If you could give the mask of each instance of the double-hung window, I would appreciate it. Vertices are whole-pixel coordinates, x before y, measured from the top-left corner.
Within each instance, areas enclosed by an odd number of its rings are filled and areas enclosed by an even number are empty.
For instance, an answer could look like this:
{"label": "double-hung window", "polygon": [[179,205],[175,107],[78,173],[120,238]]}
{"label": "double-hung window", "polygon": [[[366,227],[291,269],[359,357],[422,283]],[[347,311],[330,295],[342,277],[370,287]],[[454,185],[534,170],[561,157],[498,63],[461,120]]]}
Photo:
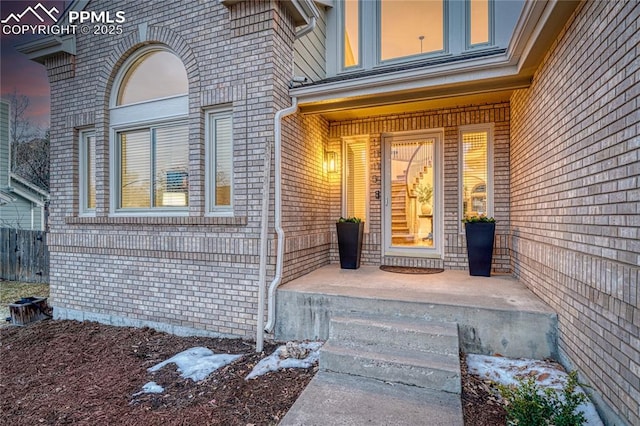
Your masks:
{"label": "double-hung window", "polygon": [[188,114],[188,80],[186,70],[182,62],[173,52],[157,46],[153,46],[142,49],[126,61],[116,79],[110,108],[111,140],[111,211],[115,214],[143,214],[186,215],[189,203],[189,128],[187,120]]}
{"label": "double-hung window", "polygon": [[209,214],[216,216],[227,216],[233,214],[233,162],[232,113],[228,110],[214,110],[206,112],[206,123],[205,127],[206,137],[207,174],[206,179],[208,185],[207,192],[207,202]]}
{"label": "double-hung window", "polygon": [[80,167],[79,182],[80,186],[79,195],[80,214],[88,216],[95,215],[96,199],[95,151],[96,145],[95,131],[91,130],[82,130],[79,135],[79,161]]}

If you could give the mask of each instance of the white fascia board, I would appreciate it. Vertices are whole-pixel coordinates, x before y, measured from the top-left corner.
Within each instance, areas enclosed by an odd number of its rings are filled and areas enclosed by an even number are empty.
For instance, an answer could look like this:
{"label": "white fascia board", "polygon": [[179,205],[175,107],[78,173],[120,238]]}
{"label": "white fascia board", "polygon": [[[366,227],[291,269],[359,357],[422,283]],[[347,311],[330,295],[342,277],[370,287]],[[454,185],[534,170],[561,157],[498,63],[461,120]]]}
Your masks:
{"label": "white fascia board", "polygon": [[44,198],[48,199],[51,195],[46,191],[29,182],[23,178],[13,173],[10,173],[10,185],[15,182],[42,196]]}

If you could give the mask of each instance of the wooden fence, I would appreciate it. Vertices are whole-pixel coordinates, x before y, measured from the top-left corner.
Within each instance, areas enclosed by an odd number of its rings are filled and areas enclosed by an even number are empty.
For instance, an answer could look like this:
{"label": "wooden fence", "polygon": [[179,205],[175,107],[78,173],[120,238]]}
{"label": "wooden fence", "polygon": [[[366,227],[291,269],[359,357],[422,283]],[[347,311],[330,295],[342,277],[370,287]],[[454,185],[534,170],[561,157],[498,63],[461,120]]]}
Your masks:
{"label": "wooden fence", "polygon": [[49,279],[49,254],[46,241],[46,232],[42,231],[34,231],[6,228],[0,228],[0,278],[13,281],[20,281],[38,283],[48,283]]}

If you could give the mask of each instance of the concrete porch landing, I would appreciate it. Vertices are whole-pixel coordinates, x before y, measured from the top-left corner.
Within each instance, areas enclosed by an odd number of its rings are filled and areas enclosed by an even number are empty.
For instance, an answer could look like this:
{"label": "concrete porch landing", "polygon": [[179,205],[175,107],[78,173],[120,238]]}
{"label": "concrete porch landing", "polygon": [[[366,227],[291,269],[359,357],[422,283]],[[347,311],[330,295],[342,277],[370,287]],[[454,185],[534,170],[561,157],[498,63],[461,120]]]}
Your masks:
{"label": "concrete porch landing", "polygon": [[337,265],[328,265],[278,287],[275,337],[279,340],[328,339],[330,318],[335,314],[380,317],[398,317],[421,318],[427,321],[442,321],[458,323],[461,349],[468,353],[492,354],[499,353],[505,356],[539,359],[556,356],[557,317],[555,312],[517,280],[507,274],[488,277],[470,277],[468,271],[448,270],[438,274],[415,275],[384,272],[373,266],[366,266],[356,270],[343,270]]}

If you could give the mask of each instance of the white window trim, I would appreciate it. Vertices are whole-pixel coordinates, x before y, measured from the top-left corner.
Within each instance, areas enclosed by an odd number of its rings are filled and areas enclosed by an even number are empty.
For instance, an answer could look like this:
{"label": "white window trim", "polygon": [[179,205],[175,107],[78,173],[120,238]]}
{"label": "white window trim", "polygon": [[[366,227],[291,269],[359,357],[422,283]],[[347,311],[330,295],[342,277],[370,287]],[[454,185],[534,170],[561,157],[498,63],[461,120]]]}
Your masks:
{"label": "white window trim", "polygon": [[215,151],[214,147],[215,141],[212,135],[211,120],[215,118],[231,118],[232,135],[231,146],[233,164],[234,141],[233,134],[233,115],[231,106],[213,108],[205,110],[205,196],[206,212],[205,216],[212,217],[234,217],[234,175],[232,172],[230,190],[230,198],[231,204],[228,206],[219,206],[215,204],[216,194],[215,179],[216,175],[215,164]]}
{"label": "white window trim", "polygon": [[119,126],[111,128],[110,166],[110,185],[111,189],[110,196],[110,217],[125,216],[188,216],[189,207],[160,207],[138,208],[123,208],[119,207],[121,176],[120,177],[121,157],[118,135],[119,133],[138,130],[148,130],[161,127],[189,123],[185,118],[178,120],[173,120],[155,121],[144,123],[140,123],[135,126]]}
{"label": "white window trim", "polygon": [[[78,153],[79,157],[79,199],[78,197],[79,205],[79,216],[84,217],[92,217],[96,215],[96,208],[88,208],[88,201],[87,197],[88,187],[90,180],[88,174],[88,156],[87,139],[90,135],[94,137],[94,143],[96,143],[95,138],[96,134],[94,129],[85,129],[79,131],[78,139],[79,149]],[[94,169],[92,173],[96,173]]]}
{"label": "white window trim", "polygon": [[365,149],[366,156],[365,183],[366,202],[365,207],[365,212],[366,216],[364,224],[364,232],[367,233],[369,232],[371,218],[370,209],[370,140],[369,135],[361,135],[357,136],[342,137],[341,155],[342,161],[342,179],[341,216],[347,217],[347,202],[348,204],[347,196],[348,192],[346,187],[348,179],[347,178],[348,167],[347,160],[347,145],[351,142],[361,141],[364,140],[366,148]]}
{"label": "white window trim", "polygon": [[458,127],[458,162],[459,166],[458,181],[458,211],[460,227],[459,232],[464,234],[464,224],[462,223],[463,215],[463,157],[464,153],[462,148],[463,134],[468,133],[487,131],[487,216],[491,218],[494,214],[494,123],[487,123],[485,124],[464,125]]}

